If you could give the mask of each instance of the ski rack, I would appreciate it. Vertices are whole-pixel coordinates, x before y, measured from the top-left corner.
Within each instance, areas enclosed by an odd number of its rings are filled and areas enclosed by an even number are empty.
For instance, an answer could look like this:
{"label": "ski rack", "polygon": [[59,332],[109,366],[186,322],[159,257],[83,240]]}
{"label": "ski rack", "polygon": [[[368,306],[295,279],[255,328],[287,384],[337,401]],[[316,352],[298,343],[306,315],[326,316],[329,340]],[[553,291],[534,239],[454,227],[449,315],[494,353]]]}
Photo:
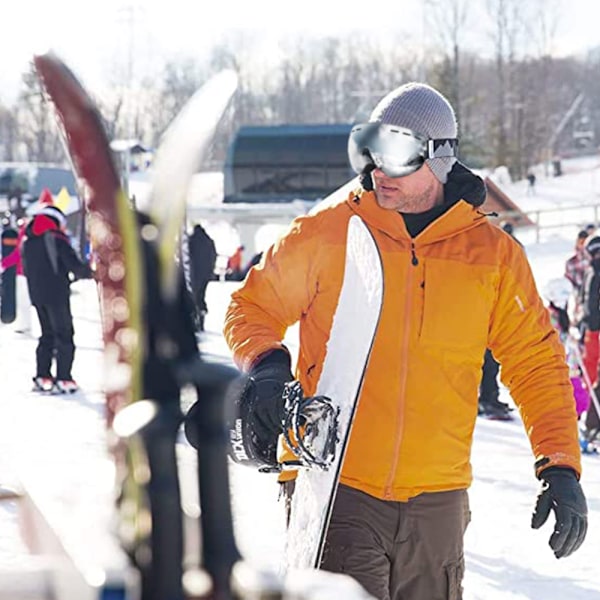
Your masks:
{"label": "ski rack", "polygon": [[[189,181],[178,181],[176,198],[165,194],[165,183],[180,157],[172,155],[174,150],[189,155],[179,142],[185,142],[187,149],[196,150],[193,161],[198,161],[209,145],[215,128],[236,86],[235,76],[225,74],[210,81],[206,93],[201,89],[186,106],[186,120],[178,119],[165,135],[171,154],[160,153],[162,166],[150,207],[153,217],[134,212],[122,190],[103,122],[97,107],[79,81],[61,60],[51,53],[34,57],[35,66],[46,92],[55,107],[60,127],[78,176],[87,183],[86,208],[90,214],[91,239],[98,258],[97,268],[107,368],[107,420],[110,446],[117,468],[119,540],[141,576],[141,600],[181,600],[194,594],[184,590],[184,558],[183,527],[176,445],[183,416],[180,406],[180,391],[184,383],[195,383],[202,405],[207,404],[203,424],[207,438],[197,459],[200,478],[201,521],[195,524],[201,529],[204,563],[191,568],[192,572],[204,568],[209,577],[213,597],[229,598],[229,574],[239,556],[233,539],[226,465],[225,443],[206,423],[218,429],[220,396],[237,371],[205,367],[199,356],[188,298],[181,274],[173,267],[175,240],[180,224],[173,220],[184,214],[185,193]],[[195,168],[188,155],[183,168],[175,171],[184,178],[192,177]],[[198,118],[210,114],[209,121],[199,128]],[[177,204],[177,209],[161,207],[160,203]],[[200,131],[201,139],[194,138],[194,131]],[[221,470],[215,476],[214,465]]]}

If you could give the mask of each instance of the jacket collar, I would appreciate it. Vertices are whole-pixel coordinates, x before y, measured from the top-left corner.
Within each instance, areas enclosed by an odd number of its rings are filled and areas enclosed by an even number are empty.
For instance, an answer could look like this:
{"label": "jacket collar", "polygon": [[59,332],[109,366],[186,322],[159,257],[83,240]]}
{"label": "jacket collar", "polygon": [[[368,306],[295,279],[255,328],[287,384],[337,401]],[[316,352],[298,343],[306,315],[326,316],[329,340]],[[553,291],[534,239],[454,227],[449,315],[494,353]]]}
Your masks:
{"label": "jacket collar", "polygon": [[[419,245],[435,242],[452,236],[476,226],[487,220],[484,214],[477,209],[485,200],[485,185],[481,179],[461,164],[456,162],[444,187],[445,204],[449,205],[448,209],[423,230],[413,241]],[[410,236],[406,228],[402,215],[395,211],[381,208],[376,200],[375,193],[360,188],[350,194],[347,201],[353,211],[359,215],[368,224],[382,231],[394,239],[401,240],[411,240]]]}
{"label": "jacket collar", "polygon": [[28,228],[31,233],[35,236],[40,236],[49,231],[60,231],[59,226],[55,220],[45,215],[40,215],[35,216],[32,221]]}

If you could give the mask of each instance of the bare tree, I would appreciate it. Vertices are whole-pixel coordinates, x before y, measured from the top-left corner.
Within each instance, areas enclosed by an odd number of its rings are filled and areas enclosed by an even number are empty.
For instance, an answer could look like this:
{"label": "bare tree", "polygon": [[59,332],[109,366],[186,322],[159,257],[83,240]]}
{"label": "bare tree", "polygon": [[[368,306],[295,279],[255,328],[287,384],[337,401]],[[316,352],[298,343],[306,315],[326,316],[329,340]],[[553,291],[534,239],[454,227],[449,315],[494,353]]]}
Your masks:
{"label": "bare tree", "polygon": [[[544,91],[552,87],[551,73],[554,65],[552,56],[556,35],[560,24],[561,6],[557,0],[529,0],[529,14],[525,21],[527,37],[531,44],[531,51],[533,58],[537,63],[537,68],[529,69],[529,77],[523,81],[523,93],[528,119],[534,121],[530,126],[529,122],[524,125],[530,130],[520,141],[520,147],[523,151],[523,159],[528,165],[541,160],[550,161],[552,152],[548,145],[548,140],[552,138],[553,117],[550,111],[552,101],[549,94]],[[533,95],[529,92],[532,88],[537,89],[538,93]],[[530,143],[534,142],[535,146],[531,148]]]}
{"label": "bare tree", "polygon": [[16,117],[18,124],[20,141],[25,145],[28,160],[36,162],[59,162],[64,161],[65,156],[52,112],[44,99],[39,79],[32,64],[30,68],[22,77],[22,88],[16,104]]}
{"label": "bare tree", "polygon": [[18,145],[18,130],[15,113],[0,104],[0,160],[9,161],[13,161],[17,159]]}
{"label": "bare tree", "polygon": [[[587,136],[600,136],[600,51],[585,58],[557,58],[552,55],[554,31],[558,18],[557,0],[486,0],[476,5],[487,9],[490,25],[489,48],[470,50],[466,44],[471,32],[470,13],[473,4],[465,0],[427,0],[427,30],[434,33],[437,41],[424,56],[414,38],[400,33],[392,40],[354,33],[346,37],[304,40],[290,38],[266,52],[255,35],[241,34],[228,35],[204,60],[180,59],[166,63],[162,72],[131,89],[115,80],[98,98],[110,137],[127,137],[131,131],[146,145],[156,145],[168,124],[191,95],[215,72],[230,67],[238,73],[239,85],[231,106],[217,131],[210,158],[214,167],[222,163],[235,132],[241,125],[353,122],[365,120],[379,99],[400,84],[420,78],[426,71],[427,81],[442,91],[454,105],[460,123],[461,159],[476,167],[506,164],[517,177],[533,164],[547,158],[548,141],[580,93],[585,95],[580,114],[575,114],[556,144],[560,152],[574,152],[583,127]],[[22,92],[14,108],[0,107],[0,158],[22,158],[33,160],[60,160],[62,153],[51,114],[43,105],[35,74],[26,73]],[[125,113],[127,101],[135,108],[134,128]]]}
{"label": "bare tree", "polygon": [[495,102],[496,108],[494,127],[494,138],[496,142],[496,163],[505,165],[511,162],[510,152],[509,131],[511,124],[509,120],[509,108],[515,101],[513,95],[513,71],[518,52],[523,49],[520,44],[523,27],[521,12],[521,2],[517,0],[487,0],[487,7],[492,20],[492,30],[491,34],[494,46],[496,73]]}
{"label": "bare tree", "polygon": [[526,34],[531,46],[531,52],[534,57],[550,57],[555,49],[555,42],[561,21],[562,5],[560,0],[528,0],[527,7],[527,16],[523,18]]}
{"label": "bare tree", "polygon": [[448,97],[454,107],[459,123],[461,122],[461,41],[465,36],[465,31],[471,26],[468,19],[469,11],[469,2],[465,0],[429,0],[429,8],[426,12],[426,24],[431,23],[431,28],[437,36],[444,55],[443,62],[447,62],[448,68],[444,70],[446,77],[445,86]]}

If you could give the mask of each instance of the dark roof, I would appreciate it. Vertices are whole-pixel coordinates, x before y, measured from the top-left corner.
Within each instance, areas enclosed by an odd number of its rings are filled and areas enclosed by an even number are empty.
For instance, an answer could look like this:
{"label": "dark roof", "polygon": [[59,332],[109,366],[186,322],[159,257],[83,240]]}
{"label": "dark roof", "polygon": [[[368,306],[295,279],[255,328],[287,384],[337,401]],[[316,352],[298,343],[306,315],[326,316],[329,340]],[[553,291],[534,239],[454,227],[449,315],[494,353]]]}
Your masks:
{"label": "dark roof", "polygon": [[485,177],[485,183],[487,192],[485,201],[481,209],[487,212],[506,213],[511,213],[510,217],[503,219],[512,223],[516,226],[534,225],[534,224],[520,208],[520,207],[511,200],[506,193],[501,190],[489,177]]}
{"label": "dark roof", "polygon": [[268,137],[285,136],[300,136],[304,137],[314,135],[348,135],[353,125],[345,124],[288,124],[268,126],[243,126],[238,129],[236,136]]}

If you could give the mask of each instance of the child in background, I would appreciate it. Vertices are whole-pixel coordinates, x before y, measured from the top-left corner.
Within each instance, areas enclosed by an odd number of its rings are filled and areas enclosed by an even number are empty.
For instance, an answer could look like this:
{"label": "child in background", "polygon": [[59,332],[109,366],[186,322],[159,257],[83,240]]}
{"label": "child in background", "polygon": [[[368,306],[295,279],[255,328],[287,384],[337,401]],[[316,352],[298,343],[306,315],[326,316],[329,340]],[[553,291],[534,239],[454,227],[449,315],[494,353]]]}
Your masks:
{"label": "child in background", "polygon": [[548,302],[548,308],[552,324],[558,332],[565,349],[567,362],[570,372],[570,377],[574,392],[575,406],[579,418],[590,406],[590,394],[586,382],[578,342],[571,333],[571,324],[567,309],[569,299],[574,291],[571,282],[565,277],[549,280],[545,288],[545,296]]}

